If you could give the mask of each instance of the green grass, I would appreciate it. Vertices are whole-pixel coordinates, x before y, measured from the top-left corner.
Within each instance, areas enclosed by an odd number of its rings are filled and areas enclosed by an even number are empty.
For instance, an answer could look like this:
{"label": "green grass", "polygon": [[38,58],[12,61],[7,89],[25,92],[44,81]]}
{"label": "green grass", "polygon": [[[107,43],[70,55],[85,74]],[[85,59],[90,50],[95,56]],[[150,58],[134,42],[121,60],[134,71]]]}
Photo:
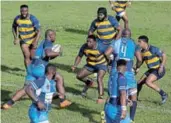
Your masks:
{"label": "green grass", "polygon": [[[11,31],[11,25],[15,16],[19,13],[19,6],[24,3],[28,4],[30,8],[30,13],[34,14],[40,21],[42,28],[42,34],[41,39],[43,39],[45,30],[49,28],[55,29],[57,32],[57,43],[62,44],[64,51],[63,56],[51,61],[58,66],[58,70],[64,77],[67,94],[67,98],[75,103],[69,108],[60,110],[53,108],[50,113],[49,118],[52,123],[96,123],[100,122],[100,113],[103,109],[103,105],[97,105],[95,101],[97,97],[97,92],[96,88],[90,89],[88,92],[88,99],[84,99],[79,95],[82,88],[83,84],[75,78],[75,74],[70,71],[70,66],[74,63],[74,58],[77,54],[79,47],[85,42],[87,31],[91,22],[96,16],[96,11],[98,7],[103,6],[107,7],[110,14],[114,14],[109,7],[108,2],[2,2],[2,19],[1,28],[2,32],[1,45],[2,46],[1,51],[2,54],[1,59],[2,64],[1,67],[2,71],[1,86],[1,95],[2,103],[9,99],[14,94],[16,90],[23,86],[23,84],[25,73],[25,69],[23,63],[23,57],[19,46],[13,46],[13,37]],[[170,36],[171,28],[171,8],[170,10],[171,2],[133,2],[131,7],[127,9],[130,25],[132,32],[132,37],[136,40],[139,35],[144,34],[148,35],[150,39],[150,43],[159,47],[165,51],[167,55],[167,68],[166,66],[167,73],[164,78],[157,83],[171,96],[171,71],[171,55],[169,54],[171,51],[171,34]],[[144,87],[140,95],[142,101],[138,103],[137,113],[135,119],[136,123],[171,123],[171,100],[170,97],[165,105],[159,106],[160,99],[159,95],[152,90],[146,87]],[[29,106],[31,102],[30,100],[23,100],[17,103],[11,110],[1,112],[2,120],[1,118],[2,123],[28,123],[29,119],[27,114]],[[146,69],[144,65],[137,77],[137,80]],[[104,83],[106,88],[108,76],[106,74]],[[85,61],[83,60],[79,67],[84,65]],[[107,96],[106,91],[105,94]]]}

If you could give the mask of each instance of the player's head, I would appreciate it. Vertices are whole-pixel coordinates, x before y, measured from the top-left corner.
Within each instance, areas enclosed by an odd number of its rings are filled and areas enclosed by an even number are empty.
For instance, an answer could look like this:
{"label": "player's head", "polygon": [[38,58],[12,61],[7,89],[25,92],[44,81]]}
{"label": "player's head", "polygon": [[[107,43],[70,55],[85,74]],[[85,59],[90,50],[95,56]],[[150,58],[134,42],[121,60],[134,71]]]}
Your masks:
{"label": "player's head", "polygon": [[123,30],[122,33],[122,37],[131,37],[131,30],[127,28]]}
{"label": "player's head", "polygon": [[45,73],[47,76],[51,76],[52,78],[53,79],[56,74],[56,66],[52,64],[48,64],[45,69]]}
{"label": "player's head", "polygon": [[98,7],[97,13],[97,17],[99,21],[103,21],[107,16],[107,12],[106,8],[102,7],[100,7],[99,9]]}
{"label": "player's head", "polygon": [[96,45],[96,37],[93,35],[89,35],[87,39],[87,42],[88,48],[93,49]]}
{"label": "player's head", "polygon": [[149,39],[148,38],[147,36],[143,35],[142,35],[138,37],[138,42],[139,46],[143,49],[147,48]]}
{"label": "player's head", "polygon": [[56,32],[54,30],[50,29],[48,29],[47,31],[46,29],[45,35],[45,39],[46,39],[50,41],[55,42],[56,38]]}
{"label": "player's head", "polygon": [[22,5],[21,4],[20,9],[21,17],[23,18],[27,18],[28,14],[28,5],[24,5],[26,4]]}
{"label": "player's head", "polygon": [[126,69],[127,61],[123,59],[121,59],[117,61],[117,70],[123,73],[127,70]]}

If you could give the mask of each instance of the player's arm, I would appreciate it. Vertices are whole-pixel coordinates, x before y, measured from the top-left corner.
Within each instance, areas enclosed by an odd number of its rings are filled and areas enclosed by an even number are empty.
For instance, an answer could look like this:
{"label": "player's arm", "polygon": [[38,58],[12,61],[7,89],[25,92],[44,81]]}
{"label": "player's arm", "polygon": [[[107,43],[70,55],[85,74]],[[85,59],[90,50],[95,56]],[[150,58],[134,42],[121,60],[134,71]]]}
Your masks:
{"label": "player's arm", "polygon": [[158,48],[155,48],[155,53],[161,60],[161,62],[158,72],[160,75],[163,71],[166,63],[166,54]]}
{"label": "player's arm", "polygon": [[95,31],[97,28],[95,25],[95,19],[91,24],[90,29],[89,27],[88,35],[93,35]]}
{"label": "player's arm", "polygon": [[25,91],[27,95],[31,98],[40,110],[46,109],[45,108],[45,107],[44,103],[40,101],[38,97],[36,95],[36,90],[37,90],[41,87],[43,86],[44,82],[36,80],[30,83],[30,84],[25,87]]}
{"label": "player's arm", "polygon": [[31,48],[37,48],[38,42],[40,38],[41,33],[40,28],[40,24],[37,18],[35,17],[32,18],[34,28],[36,32],[36,36],[35,39],[32,44],[34,46]]}
{"label": "player's arm", "polygon": [[75,59],[74,65],[71,67],[72,71],[76,71],[75,70],[80,63],[84,54],[85,43],[80,49],[78,54]]}
{"label": "player's arm", "polygon": [[14,42],[12,43],[17,44],[19,43],[19,37],[18,28],[18,24],[16,23],[17,19],[17,17],[16,17],[13,22],[12,27],[12,31],[14,38]]}
{"label": "player's arm", "polygon": [[60,55],[61,53],[61,49],[60,52],[56,52],[52,51],[52,48],[53,46],[52,42],[48,41],[46,41],[44,45],[45,57],[52,59]]}
{"label": "player's arm", "polygon": [[126,116],[127,107],[126,106],[126,101],[127,97],[126,90],[126,80],[124,76],[122,75],[120,75],[118,80],[119,90],[120,96],[121,110],[122,110],[121,119],[124,119]]}
{"label": "player's arm", "polygon": [[[111,0],[109,0],[109,3],[112,10],[115,10],[115,7]],[[115,0],[112,1],[114,2]]]}
{"label": "player's arm", "polygon": [[137,74],[139,70],[139,69],[143,63],[142,56],[141,52],[139,47],[137,46],[135,54],[136,59],[136,63],[134,68],[135,74]]}
{"label": "player's arm", "polygon": [[117,40],[121,38],[122,33],[122,29],[117,20],[113,17],[109,17],[109,20],[114,28],[116,29],[117,33],[116,37],[114,38]]}
{"label": "player's arm", "polygon": [[105,52],[105,54],[104,54],[106,59],[109,64],[111,60],[110,57],[110,56],[114,51],[114,47],[115,43],[113,41],[110,46],[109,46]]}

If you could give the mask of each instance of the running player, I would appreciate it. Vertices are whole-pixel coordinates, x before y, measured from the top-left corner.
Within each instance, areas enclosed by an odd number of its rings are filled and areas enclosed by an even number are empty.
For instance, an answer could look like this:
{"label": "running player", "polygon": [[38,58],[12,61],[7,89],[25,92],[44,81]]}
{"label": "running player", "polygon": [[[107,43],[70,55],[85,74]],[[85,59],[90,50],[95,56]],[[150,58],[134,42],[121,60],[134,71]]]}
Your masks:
{"label": "running player", "polygon": [[40,24],[37,18],[31,14],[29,14],[28,10],[28,6],[26,5],[21,5],[20,8],[20,12],[21,14],[15,17],[14,22],[13,20],[12,30],[14,37],[14,45],[20,43],[20,46],[23,53],[24,59],[24,63],[26,68],[31,63],[31,59],[34,57],[35,49],[37,48],[39,37],[40,39]]}
{"label": "running player", "polygon": [[134,56],[135,56],[137,60],[136,65],[138,68],[142,63],[142,58],[140,50],[136,44],[132,38],[131,40],[131,31],[128,29],[124,29],[122,33],[122,38],[113,42],[112,43],[105,53],[105,54],[107,57],[108,58],[111,53],[113,53],[115,57],[113,62],[112,63],[112,70],[110,74],[114,74],[116,70],[116,61],[120,59],[125,59],[127,62],[127,68],[125,74],[125,76],[127,80],[127,86],[129,99],[132,101],[132,106],[130,108],[130,117],[133,122],[134,120],[137,104],[137,84],[135,78],[134,72],[133,70],[133,66]]}
{"label": "running player", "polygon": [[126,7],[132,3],[129,1],[123,1],[113,0],[109,0],[110,5],[113,11],[114,10],[116,13],[116,18],[118,21],[119,22],[121,18],[124,22],[124,28],[129,28],[128,21],[128,17],[126,13]]}
{"label": "running player", "polygon": [[[159,87],[154,82],[162,78],[165,74],[165,68],[166,58],[166,54],[158,48],[149,44],[149,40],[147,36],[143,35],[138,38],[138,41],[139,45],[142,49],[141,52],[143,57],[143,61],[147,64],[148,69],[145,73],[140,79],[138,82],[138,95],[142,88],[143,84],[147,84],[146,85],[154,90],[160,94],[162,99],[162,104],[165,103],[168,97],[168,95]],[[139,69],[138,67],[137,69]]]}
{"label": "running player", "polygon": [[95,36],[91,35],[89,35],[87,41],[80,49],[78,56],[76,57],[74,65],[72,67],[73,72],[75,69],[81,61],[81,60],[84,54],[87,58],[87,63],[77,75],[77,79],[84,82],[85,84],[85,86],[82,92],[82,95],[86,95],[87,88],[91,86],[93,82],[88,78],[87,77],[87,76],[93,74],[91,73],[97,72],[97,76],[98,90],[99,96],[97,102],[98,103],[102,103],[104,102],[103,98],[104,92],[103,82],[103,78],[106,72],[107,68],[107,62],[104,56],[99,49],[99,45],[97,41],[96,43],[96,39]]}
{"label": "running player", "polygon": [[[44,75],[45,67],[48,63],[51,58],[54,58],[60,55],[60,52],[54,52],[52,51],[53,43],[56,39],[56,33],[54,30],[48,29],[45,33],[45,40],[42,41],[37,49],[35,54],[35,58],[33,59],[31,63],[28,67],[27,71],[27,75],[25,81],[24,87],[22,88],[18,91],[15,94],[8,102],[2,105],[3,110],[4,109],[8,109],[11,108],[14,103],[20,99],[25,95],[25,89],[24,91],[25,86],[29,84],[31,82]],[[59,93],[60,105],[61,108],[63,108],[70,105],[71,103],[71,102],[65,99],[64,78],[63,80],[63,77],[58,73],[57,73],[54,79],[55,80],[57,89]]]}

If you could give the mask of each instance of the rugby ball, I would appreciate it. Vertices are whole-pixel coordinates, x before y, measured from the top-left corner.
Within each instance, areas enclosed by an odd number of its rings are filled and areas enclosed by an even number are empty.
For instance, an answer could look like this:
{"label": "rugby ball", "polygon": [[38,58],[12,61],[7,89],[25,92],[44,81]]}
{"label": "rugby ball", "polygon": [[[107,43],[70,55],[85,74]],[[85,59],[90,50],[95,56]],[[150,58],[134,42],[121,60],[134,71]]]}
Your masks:
{"label": "rugby ball", "polygon": [[52,47],[52,51],[55,52],[60,52],[61,50],[61,45],[60,44],[56,44]]}

